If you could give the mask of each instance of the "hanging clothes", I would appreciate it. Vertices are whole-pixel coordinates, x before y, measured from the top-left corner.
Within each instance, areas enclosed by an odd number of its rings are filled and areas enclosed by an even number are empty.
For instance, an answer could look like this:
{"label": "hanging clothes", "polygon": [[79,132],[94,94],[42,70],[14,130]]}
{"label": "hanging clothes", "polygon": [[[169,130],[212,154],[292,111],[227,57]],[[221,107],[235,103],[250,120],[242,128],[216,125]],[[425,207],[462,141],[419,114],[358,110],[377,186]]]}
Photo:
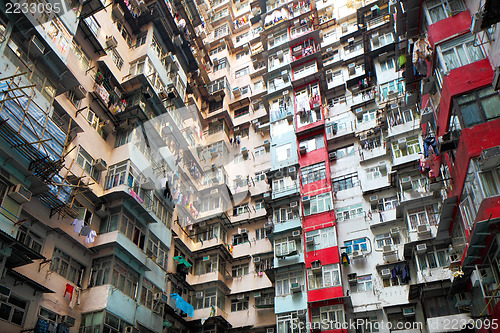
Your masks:
{"label": "hanging clothes", "polygon": [[437,143],[435,137],[431,136],[430,136],[424,139],[424,156],[427,158],[429,154],[429,148],[431,147],[433,152],[437,157],[439,154],[437,147]]}
{"label": "hanging clothes", "polygon": [[57,327],[57,328],[56,332],[59,333],[69,333],[69,328],[66,323],[60,323]]}
{"label": "hanging clothes", "polygon": [[93,243],[97,234],[94,230],[91,230],[88,235],[87,235],[85,239],[85,243]]}
{"label": "hanging clothes", "polygon": [[91,231],[91,227],[87,225],[83,226],[80,232],[80,235],[83,236],[87,237],[90,233]]}
{"label": "hanging clothes", "polygon": [[84,221],[82,220],[76,219],[70,224],[74,226],[74,232],[79,234],[84,224]]}
{"label": "hanging clothes", "polygon": [[396,285],[398,284],[398,279],[397,275],[396,268],[394,267],[391,272],[393,284]]}
{"label": "hanging clothes", "polygon": [[49,333],[49,322],[48,322],[45,320],[40,318],[37,322],[34,331],[34,333]]}
{"label": "hanging clothes", "polygon": [[426,38],[420,37],[414,44],[412,59],[413,64],[415,65],[420,60],[430,60],[433,50],[426,36]]}
{"label": "hanging clothes", "polygon": [[65,291],[63,297],[65,297],[68,292],[70,295],[70,301],[71,301],[73,296],[74,286],[69,284],[66,284]]}

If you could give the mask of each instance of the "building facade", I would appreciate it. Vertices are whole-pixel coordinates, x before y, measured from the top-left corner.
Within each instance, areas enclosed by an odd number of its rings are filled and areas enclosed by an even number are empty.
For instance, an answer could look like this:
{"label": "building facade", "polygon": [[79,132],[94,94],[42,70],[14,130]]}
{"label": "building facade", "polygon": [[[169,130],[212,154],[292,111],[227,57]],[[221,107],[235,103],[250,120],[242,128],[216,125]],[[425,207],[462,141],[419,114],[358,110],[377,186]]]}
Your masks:
{"label": "building facade", "polygon": [[498,7],[492,0],[309,0],[305,1],[107,0],[61,1],[25,0],[0,3],[0,184],[0,332],[180,332],[211,332],[300,333],[316,331],[341,332],[496,332],[500,317],[497,221],[500,217],[499,54]]}

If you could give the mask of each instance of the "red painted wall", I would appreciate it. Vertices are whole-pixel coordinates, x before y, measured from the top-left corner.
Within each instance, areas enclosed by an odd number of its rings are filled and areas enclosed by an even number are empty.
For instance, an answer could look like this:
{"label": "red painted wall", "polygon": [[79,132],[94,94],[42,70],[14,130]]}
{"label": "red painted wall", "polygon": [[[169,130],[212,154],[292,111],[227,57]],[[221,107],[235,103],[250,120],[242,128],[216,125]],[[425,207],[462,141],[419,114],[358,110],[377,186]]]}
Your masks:
{"label": "red painted wall", "polygon": [[309,252],[305,252],[305,258],[306,268],[310,268],[313,261],[320,260],[322,265],[326,265],[338,263],[340,262],[340,258],[338,249],[338,245],[337,246],[324,249]]}
{"label": "red painted wall", "polygon": [[332,225],[332,222],[336,221],[335,220],[335,215],[334,210],[330,210],[332,211],[322,212],[324,213],[315,214],[303,217],[303,229],[308,231],[318,229],[324,228]]}
{"label": "red painted wall", "polygon": [[471,22],[471,16],[469,11],[464,11],[458,14],[430,25],[428,29],[428,37],[429,41],[433,46],[448,39],[466,32],[470,32]]}
{"label": "red painted wall", "polygon": [[[308,303],[321,301],[330,300],[337,298],[343,297],[343,290],[342,286],[337,286],[337,287],[317,289],[315,290],[310,290],[307,292],[308,298]],[[325,306],[330,304],[323,304],[326,302],[322,302],[320,306]]]}

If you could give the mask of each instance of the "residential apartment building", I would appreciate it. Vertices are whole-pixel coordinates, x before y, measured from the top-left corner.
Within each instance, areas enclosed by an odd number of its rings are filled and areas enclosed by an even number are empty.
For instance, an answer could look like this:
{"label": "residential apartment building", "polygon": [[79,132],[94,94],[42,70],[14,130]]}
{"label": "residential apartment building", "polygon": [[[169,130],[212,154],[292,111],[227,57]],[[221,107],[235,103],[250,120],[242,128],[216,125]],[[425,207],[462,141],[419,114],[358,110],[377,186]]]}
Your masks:
{"label": "residential apartment building", "polygon": [[0,19],[0,161],[0,327],[2,332],[40,331],[57,326],[70,332],[221,332],[292,333],[316,331],[341,332],[393,332],[496,331],[498,287],[497,247],[499,137],[495,126],[500,108],[497,9],[492,1],[445,0],[231,1],[96,0],[52,2],[24,1],[1,4]]}

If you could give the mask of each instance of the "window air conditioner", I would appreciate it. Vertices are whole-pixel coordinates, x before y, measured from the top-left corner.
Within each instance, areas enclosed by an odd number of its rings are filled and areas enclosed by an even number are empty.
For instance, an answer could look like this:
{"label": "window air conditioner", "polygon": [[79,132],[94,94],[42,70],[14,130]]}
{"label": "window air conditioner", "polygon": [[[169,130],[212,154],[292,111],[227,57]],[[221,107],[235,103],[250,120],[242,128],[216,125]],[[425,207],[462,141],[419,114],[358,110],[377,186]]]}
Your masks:
{"label": "window air conditioner", "polygon": [[297,282],[295,283],[291,283],[290,288],[291,291],[295,293],[298,292],[300,292],[302,290],[302,286]]}
{"label": "window air conditioner", "polygon": [[426,244],[417,244],[416,246],[416,250],[417,254],[423,254],[427,251],[427,247]]}
{"label": "window air conditioner", "polygon": [[483,14],[482,12],[478,12],[473,15],[470,30],[472,34],[474,34],[478,33],[483,30],[481,27],[483,20]]}
{"label": "window air conditioner", "polygon": [[107,163],[101,158],[100,158],[96,160],[93,166],[94,168],[100,172],[101,172],[107,169]]}
{"label": "window air conditioner", "polygon": [[240,228],[238,233],[241,234],[246,234],[247,232],[246,228]]}
{"label": "window air conditioner", "polygon": [[431,232],[428,226],[426,225],[418,225],[417,228],[417,236],[420,238],[424,238],[429,237],[431,236]]}
{"label": "window air conditioner", "polygon": [[119,4],[115,4],[112,9],[112,13],[113,17],[117,20],[121,20],[124,16],[124,12],[120,5]]}
{"label": "window air conditioner", "polygon": [[259,257],[254,257],[254,262],[260,262],[261,260],[261,258]]}
{"label": "window air conditioner", "polygon": [[378,201],[378,196],[376,195],[372,196],[370,196],[369,199],[370,203],[377,203]]}
{"label": "window air conditioner", "polygon": [[413,307],[406,307],[408,308],[403,308],[403,315],[406,316],[415,316],[415,308]]}
{"label": "window air conditioner", "polygon": [[107,49],[115,49],[117,47],[117,43],[118,43],[115,37],[111,35],[106,37],[106,45]]}
{"label": "window air conditioner", "polygon": [[196,292],[195,297],[197,299],[202,299],[204,295],[204,294],[201,290],[200,292]]}
{"label": "window air conditioner", "polygon": [[299,148],[299,153],[302,155],[306,154],[307,150],[307,147],[305,145],[301,145]]}
{"label": "window air conditioner", "polygon": [[304,318],[306,316],[307,310],[305,309],[299,309],[301,310],[297,310],[297,316],[300,318]]}
{"label": "window air conditioner", "polygon": [[399,228],[397,227],[393,228],[391,228],[390,231],[390,236],[394,238],[395,237],[399,237]]}
{"label": "window air conditioner", "polygon": [[310,237],[306,237],[306,245],[313,245],[314,243],[314,237],[312,236],[308,236]]}
{"label": "window air conditioner", "polygon": [[330,152],[329,155],[329,160],[333,160],[332,161],[337,159],[337,157],[336,152]]}
{"label": "window air conditioner", "polygon": [[294,201],[290,203],[290,208],[294,208],[298,206],[298,202],[296,201]]}
{"label": "window air conditioner", "polygon": [[237,294],[237,299],[240,300],[241,300],[245,299],[245,295],[243,294],[239,294],[238,296]]}
{"label": "window air conditioner", "polygon": [[209,261],[210,261],[210,256],[205,256],[204,258],[203,256],[203,261],[206,261],[204,262]]}
{"label": "window air conditioner", "polygon": [[299,237],[300,235],[300,230],[294,230],[292,233],[292,237]]}
{"label": "window air conditioner", "polygon": [[19,184],[12,187],[11,188],[9,193],[8,196],[13,200],[19,204],[26,203],[24,202],[29,202],[31,199],[32,193],[26,188],[21,184]]}
{"label": "window air conditioner", "polygon": [[381,275],[383,279],[387,279],[391,277],[391,270],[389,269],[382,269],[381,271]]}
{"label": "window air conditioner", "polygon": [[321,271],[322,267],[321,261],[317,260],[312,262],[311,263],[311,270],[314,272]]}
{"label": "window air conditioner", "polygon": [[399,139],[398,140],[398,145],[399,149],[402,149],[406,148],[406,138],[401,138]]}
{"label": "window air conditioner", "polygon": [[64,323],[69,327],[74,327],[76,321],[75,318],[67,315],[63,316],[62,317],[62,322]]}
{"label": "window air conditioner", "polygon": [[260,298],[261,296],[261,292],[255,292],[254,294],[254,298]]}
{"label": "window air conditioner", "polygon": [[351,75],[355,74],[356,68],[356,64],[354,63],[352,63],[348,65],[348,71],[349,75]]}

